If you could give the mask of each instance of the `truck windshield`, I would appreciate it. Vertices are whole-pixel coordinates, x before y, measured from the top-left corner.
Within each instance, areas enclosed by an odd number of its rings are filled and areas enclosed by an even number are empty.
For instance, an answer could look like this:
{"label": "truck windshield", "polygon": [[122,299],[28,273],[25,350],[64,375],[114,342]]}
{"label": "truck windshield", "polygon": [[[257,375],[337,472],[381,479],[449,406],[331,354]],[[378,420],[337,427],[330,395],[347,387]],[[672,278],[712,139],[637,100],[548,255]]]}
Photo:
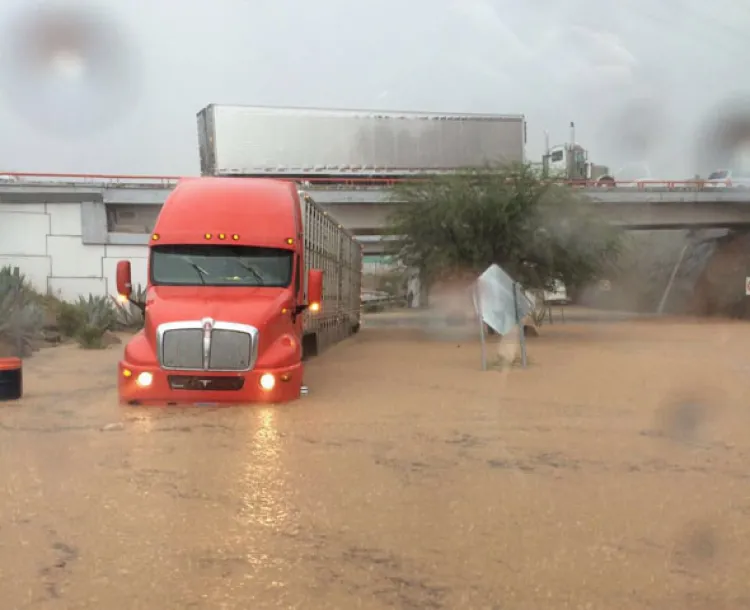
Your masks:
{"label": "truck windshield", "polygon": [[153,285],[192,286],[200,285],[215,286],[246,286],[287,287],[291,283],[293,262],[293,252],[289,250],[230,245],[166,245],[152,247],[150,265],[151,281]]}

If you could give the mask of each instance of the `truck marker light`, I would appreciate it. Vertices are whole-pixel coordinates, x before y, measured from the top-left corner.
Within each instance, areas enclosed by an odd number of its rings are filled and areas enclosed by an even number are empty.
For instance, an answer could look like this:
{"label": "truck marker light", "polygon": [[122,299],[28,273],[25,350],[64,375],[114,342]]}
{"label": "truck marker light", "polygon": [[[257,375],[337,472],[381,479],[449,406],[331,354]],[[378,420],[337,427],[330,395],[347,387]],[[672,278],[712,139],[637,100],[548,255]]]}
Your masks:
{"label": "truck marker light", "polygon": [[159,234],[156,234],[156,233],[152,235],[152,240],[154,241],[158,241],[160,238]]}
{"label": "truck marker light", "polygon": [[294,243],[294,239],[292,238],[288,238],[287,237],[286,242],[289,245],[293,245]]}
{"label": "truck marker light", "polygon": [[218,236],[218,237],[220,240],[224,240],[226,237],[227,236],[223,233],[220,233]]}
{"label": "truck marker light", "polygon": [[136,382],[140,387],[148,387],[152,384],[153,380],[153,375],[148,372],[143,372],[138,375]]}
{"label": "truck marker light", "polygon": [[291,375],[289,373],[285,373],[280,376],[280,380],[283,382],[287,382],[291,379]]}
{"label": "truck marker light", "polygon": [[130,378],[132,375],[132,371],[128,369],[123,369],[122,373],[124,378]]}
{"label": "truck marker light", "polygon": [[273,375],[269,373],[264,373],[260,378],[260,385],[263,390],[268,391],[272,390],[275,386],[275,379]]}
{"label": "truck marker light", "polygon": [[234,241],[238,241],[239,239],[239,235],[235,234],[234,235],[233,233],[232,238]]}
{"label": "truck marker light", "polygon": [[281,313],[284,314],[288,313],[288,309],[284,307],[283,309],[282,307]]}
{"label": "truck marker light", "polygon": [[116,298],[117,298],[117,300],[120,304],[124,304],[128,302],[128,300],[129,300],[127,296],[122,294],[118,294]]}
{"label": "truck marker light", "polygon": [[210,233],[206,233],[204,236],[204,237],[206,240],[210,240],[212,238],[212,234]]}
{"label": "truck marker light", "polygon": [[320,304],[315,302],[310,304],[309,308],[311,312],[318,312],[320,309]]}

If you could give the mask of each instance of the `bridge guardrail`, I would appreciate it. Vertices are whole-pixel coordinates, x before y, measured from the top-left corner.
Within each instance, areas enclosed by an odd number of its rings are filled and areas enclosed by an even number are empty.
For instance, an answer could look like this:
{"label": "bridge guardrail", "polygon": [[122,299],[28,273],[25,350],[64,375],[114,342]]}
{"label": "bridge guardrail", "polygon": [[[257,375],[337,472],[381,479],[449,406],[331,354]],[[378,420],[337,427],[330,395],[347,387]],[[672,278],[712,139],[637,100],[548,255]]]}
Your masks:
{"label": "bridge guardrail", "polygon": [[[195,178],[196,176],[119,174],[47,173],[0,171],[0,183],[15,184],[84,184],[111,187],[151,187],[172,188],[179,179]],[[733,187],[730,181],[682,180],[652,180],[605,181],[595,180],[554,180],[550,182],[568,185],[573,188],[599,190],[624,189],[646,191],[690,191],[713,190],[734,190],[742,187]],[[269,173],[263,176],[291,180],[305,184],[306,188],[316,189],[355,188],[381,188],[407,182],[417,182],[428,179],[421,176],[384,176],[340,175],[333,177],[311,176],[288,176]]]}

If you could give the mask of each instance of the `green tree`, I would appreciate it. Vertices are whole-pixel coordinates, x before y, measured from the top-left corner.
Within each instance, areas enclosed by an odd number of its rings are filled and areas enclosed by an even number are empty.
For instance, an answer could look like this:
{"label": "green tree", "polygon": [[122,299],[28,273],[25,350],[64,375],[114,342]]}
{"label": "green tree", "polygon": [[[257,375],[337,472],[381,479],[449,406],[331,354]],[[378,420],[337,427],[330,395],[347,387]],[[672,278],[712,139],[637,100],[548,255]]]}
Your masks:
{"label": "green tree", "polygon": [[620,230],[599,219],[576,190],[544,180],[528,165],[518,165],[513,167],[476,169],[448,175],[426,176],[396,186],[392,193],[393,200],[400,203],[392,216],[390,229],[393,234],[402,236],[401,257],[405,264],[419,268],[428,285],[440,277],[460,271],[480,272],[495,262],[526,287],[536,289],[551,288],[557,279],[573,291],[612,273],[622,248],[622,234]]}

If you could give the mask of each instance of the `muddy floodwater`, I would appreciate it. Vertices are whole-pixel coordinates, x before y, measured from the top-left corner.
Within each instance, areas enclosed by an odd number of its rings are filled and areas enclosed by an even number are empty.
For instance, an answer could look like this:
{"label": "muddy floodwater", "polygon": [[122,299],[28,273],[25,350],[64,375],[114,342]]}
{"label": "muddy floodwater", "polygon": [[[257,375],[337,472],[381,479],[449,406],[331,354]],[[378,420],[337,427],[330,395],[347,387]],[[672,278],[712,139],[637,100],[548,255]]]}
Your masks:
{"label": "muddy floodwater", "polygon": [[653,320],[608,323],[569,322],[543,327],[541,337],[529,340],[529,368],[481,373],[478,344],[454,340],[436,342],[409,328],[365,327],[358,336],[330,350],[308,366],[309,395],[294,405],[270,407],[163,409],[121,408],[116,404],[115,365],[121,348],[89,352],[70,346],[43,350],[25,363],[26,396],[20,403],[0,405],[0,604],[2,610],[334,609],[611,609],[710,610],[750,608],[750,324]]}

